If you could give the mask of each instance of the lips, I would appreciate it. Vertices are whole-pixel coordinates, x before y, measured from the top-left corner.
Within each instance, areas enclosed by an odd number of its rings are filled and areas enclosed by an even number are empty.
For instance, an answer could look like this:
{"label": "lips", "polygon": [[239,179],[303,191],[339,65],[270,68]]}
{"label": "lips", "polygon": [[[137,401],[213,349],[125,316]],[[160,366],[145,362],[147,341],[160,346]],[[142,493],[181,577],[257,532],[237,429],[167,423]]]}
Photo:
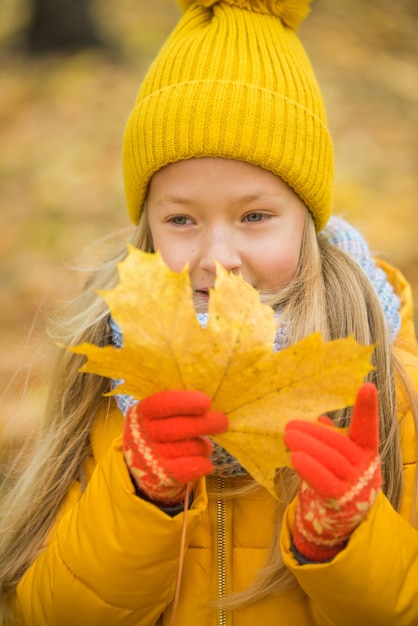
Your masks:
{"label": "lips", "polygon": [[209,296],[210,287],[206,288],[193,289],[193,293],[200,296],[207,297]]}
{"label": "lips", "polygon": [[206,313],[208,309],[209,301],[209,289],[193,289],[193,300],[196,312],[199,313]]}

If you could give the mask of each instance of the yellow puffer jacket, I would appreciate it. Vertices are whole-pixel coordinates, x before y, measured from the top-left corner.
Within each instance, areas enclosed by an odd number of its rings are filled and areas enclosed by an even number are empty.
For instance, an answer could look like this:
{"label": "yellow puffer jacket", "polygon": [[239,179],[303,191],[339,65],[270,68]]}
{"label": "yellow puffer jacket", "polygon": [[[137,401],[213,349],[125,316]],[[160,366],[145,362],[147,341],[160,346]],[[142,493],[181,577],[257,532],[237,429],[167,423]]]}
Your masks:
{"label": "yellow puffer jacket", "polygon": [[[264,561],[271,541],[275,504],[269,494],[263,490],[232,500],[222,499],[222,493],[208,500],[204,480],[197,486],[193,503],[188,513],[185,559],[181,591],[175,622],[176,626],[253,626],[258,623],[267,626],[411,626],[418,624],[418,533],[409,523],[416,466],[415,429],[409,408],[401,396],[399,413],[405,471],[405,494],[400,513],[395,512],[383,494],[379,496],[367,518],[354,532],[346,548],[329,564],[300,565],[290,551],[292,522],[296,503],[287,508],[279,545],[286,565],[294,574],[298,584],[281,596],[268,598],[227,615],[209,608],[219,591],[242,589],[251,582]],[[112,415],[98,415],[92,437],[94,456],[88,468],[90,479],[83,494],[78,483],[73,485],[47,547],[22,578],[13,600],[14,624],[30,626],[169,626],[179,563],[179,551],[183,513],[171,518],[156,507],[136,497],[122,454],[120,436],[124,418],[116,410]],[[408,286],[398,272],[384,266],[402,299],[402,329],[397,341],[398,354],[418,386],[418,354],[411,318],[412,306]]]}

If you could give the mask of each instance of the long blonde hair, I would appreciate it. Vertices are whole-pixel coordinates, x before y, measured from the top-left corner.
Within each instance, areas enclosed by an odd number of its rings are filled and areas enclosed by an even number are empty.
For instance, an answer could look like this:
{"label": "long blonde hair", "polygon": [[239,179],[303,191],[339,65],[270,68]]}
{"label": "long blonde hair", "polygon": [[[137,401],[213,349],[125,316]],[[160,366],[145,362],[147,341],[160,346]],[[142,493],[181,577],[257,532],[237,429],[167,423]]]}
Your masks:
{"label": "long blonde hair", "polygon": [[[103,394],[109,388],[109,380],[78,372],[84,358],[59,348],[53,368],[49,396],[44,419],[35,446],[22,451],[22,458],[14,463],[25,467],[20,476],[10,475],[4,479],[3,492],[0,508],[0,617],[6,615],[6,599],[14,590],[25,571],[42,551],[49,531],[73,481],[84,481],[83,470],[87,457],[91,454],[90,437],[93,421],[99,408],[104,403]],[[278,294],[266,296],[272,305],[280,308],[288,344],[319,330],[326,340],[353,334],[363,344],[376,343],[375,370],[370,377],[379,389],[381,421],[381,453],[385,492],[395,509],[399,508],[403,490],[403,473],[396,411],[395,376],[401,381],[407,377],[395,359],[380,304],[371,284],[357,264],[347,255],[316,235],[313,222],[308,213],[298,273],[289,285]],[[101,346],[109,342],[108,311],[97,290],[110,288],[117,283],[116,261],[123,259],[127,252],[125,246],[115,257],[101,265],[88,280],[67,321],[53,329],[54,339],[65,346],[78,344],[85,341]],[[252,587],[239,597],[231,600],[230,606],[250,602],[285,588],[291,582],[274,539],[271,552],[265,567]],[[280,527],[282,512],[296,492],[297,482],[293,473],[287,470],[278,473],[282,503],[274,533],[276,538]],[[152,243],[145,211],[144,216],[130,242],[143,250],[152,251]],[[344,426],[350,422],[349,409],[331,415],[337,425]],[[416,401],[409,387],[410,400],[418,423]],[[252,484],[244,490],[257,488]]]}
{"label": "long blonde hair", "polygon": [[[281,320],[285,328],[286,345],[290,345],[314,332],[320,332],[326,341],[351,335],[364,345],[376,344],[373,359],[375,369],[367,378],[377,385],[379,396],[380,428],[380,456],[382,464],[383,490],[395,509],[399,509],[403,494],[403,468],[397,415],[396,384],[401,386],[409,398],[415,421],[415,429],[418,434],[418,405],[417,394],[404,369],[395,357],[382,308],[374,289],[367,276],[350,256],[315,233],[312,220],[308,219],[305,230],[299,269],[294,280],[276,296],[267,295],[264,299],[281,310]],[[269,552],[264,565],[249,588],[216,602],[216,606],[231,610],[283,591],[296,584],[294,577],[285,566],[278,546],[283,513],[297,493],[298,479],[291,470],[285,468],[277,472],[277,492],[280,496],[276,512],[276,523]],[[337,427],[346,427],[350,424],[352,408],[328,413]],[[260,487],[248,481],[237,493],[227,493],[225,497],[242,497]],[[209,492],[211,497],[219,499],[220,495],[213,480]],[[410,514],[411,523],[417,524],[416,503]],[[418,478],[416,476],[413,503],[418,493]]]}

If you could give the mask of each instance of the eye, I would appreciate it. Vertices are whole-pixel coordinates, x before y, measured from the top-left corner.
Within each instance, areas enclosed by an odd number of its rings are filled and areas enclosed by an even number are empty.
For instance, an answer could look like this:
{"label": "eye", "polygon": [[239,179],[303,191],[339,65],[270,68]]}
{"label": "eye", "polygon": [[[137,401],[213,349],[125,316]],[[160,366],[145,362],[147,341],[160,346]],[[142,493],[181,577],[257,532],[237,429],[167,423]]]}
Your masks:
{"label": "eye", "polygon": [[169,222],[179,226],[190,224],[192,223],[192,219],[185,215],[175,215],[177,216],[170,217]]}
{"label": "eye", "polygon": [[270,217],[267,214],[259,212],[250,212],[252,213],[248,213],[244,218],[244,222],[245,221],[253,223],[261,222],[266,220]]}

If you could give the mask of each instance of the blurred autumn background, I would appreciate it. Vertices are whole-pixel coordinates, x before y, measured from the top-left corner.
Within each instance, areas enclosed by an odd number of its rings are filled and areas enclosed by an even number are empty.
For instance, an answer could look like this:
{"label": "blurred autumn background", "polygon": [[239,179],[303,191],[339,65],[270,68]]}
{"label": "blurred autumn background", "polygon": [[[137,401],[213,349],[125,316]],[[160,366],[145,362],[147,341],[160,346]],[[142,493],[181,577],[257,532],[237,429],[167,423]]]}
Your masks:
{"label": "blurred autumn background", "polygon": [[[149,64],[181,14],[176,0],[1,0],[0,5],[0,49],[1,71],[0,106],[0,246],[1,268],[0,297],[0,386],[3,392],[0,413],[0,428],[11,415],[17,432],[41,414],[49,363],[42,345],[49,311],[77,293],[84,274],[71,268],[88,268],[128,235],[132,227],[125,211],[120,153],[123,128],[141,80]],[[309,53],[323,91],[335,145],[336,169],[336,211],[356,223],[367,237],[373,250],[400,268],[412,284],[418,306],[417,145],[418,89],[418,3],[414,0],[314,0],[312,12],[300,29],[300,35]]]}

